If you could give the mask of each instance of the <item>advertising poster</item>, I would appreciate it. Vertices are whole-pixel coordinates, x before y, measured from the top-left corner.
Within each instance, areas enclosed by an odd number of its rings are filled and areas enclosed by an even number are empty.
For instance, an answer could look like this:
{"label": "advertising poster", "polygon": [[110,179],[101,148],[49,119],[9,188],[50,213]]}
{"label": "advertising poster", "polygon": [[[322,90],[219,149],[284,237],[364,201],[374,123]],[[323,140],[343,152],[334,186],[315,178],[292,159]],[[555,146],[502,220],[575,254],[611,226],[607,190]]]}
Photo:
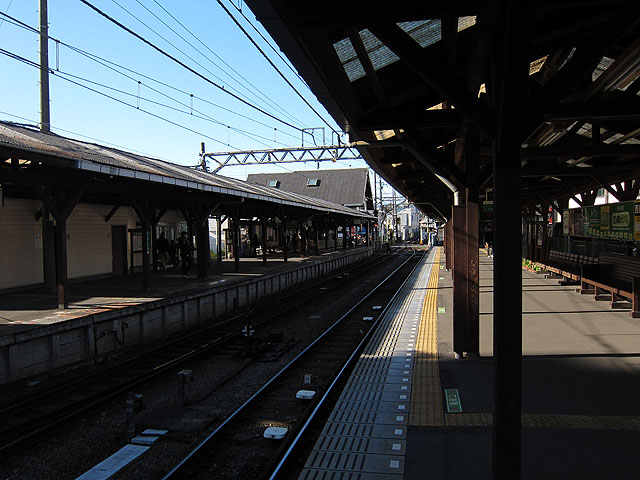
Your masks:
{"label": "advertising poster", "polygon": [[636,201],[635,203],[634,201],[634,218],[635,216],[634,225],[635,225],[634,230],[634,240],[636,241],[640,241],[640,201]]}
{"label": "advertising poster", "polygon": [[[567,235],[606,239],[612,239],[624,241],[640,241],[640,201],[629,201],[612,204],[591,206],[581,208],[571,209],[563,215],[563,234]],[[569,219],[565,224],[564,218]]]}

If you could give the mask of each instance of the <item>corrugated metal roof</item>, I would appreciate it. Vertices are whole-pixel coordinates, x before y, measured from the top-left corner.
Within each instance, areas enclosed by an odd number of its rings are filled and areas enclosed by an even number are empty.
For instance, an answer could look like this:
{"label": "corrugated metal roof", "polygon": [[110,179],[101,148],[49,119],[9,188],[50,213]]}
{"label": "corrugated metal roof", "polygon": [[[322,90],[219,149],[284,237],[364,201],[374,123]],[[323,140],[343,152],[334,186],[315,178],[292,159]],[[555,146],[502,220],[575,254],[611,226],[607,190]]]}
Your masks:
{"label": "corrugated metal roof", "polygon": [[[120,176],[221,194],[225,194],[268,202],[353,216],[355,211],[342,205],[311,196],[302,195],[217,175],[157,159],[119,150],[114,148],[68,138],[53,134],[45,134],[33,127],[21,126],[8,122],[0,122],[0,145],[21,150],[53,156],[75,162],[72,168],[116,176]],[[368,215],[363,212],[357,216]]]}

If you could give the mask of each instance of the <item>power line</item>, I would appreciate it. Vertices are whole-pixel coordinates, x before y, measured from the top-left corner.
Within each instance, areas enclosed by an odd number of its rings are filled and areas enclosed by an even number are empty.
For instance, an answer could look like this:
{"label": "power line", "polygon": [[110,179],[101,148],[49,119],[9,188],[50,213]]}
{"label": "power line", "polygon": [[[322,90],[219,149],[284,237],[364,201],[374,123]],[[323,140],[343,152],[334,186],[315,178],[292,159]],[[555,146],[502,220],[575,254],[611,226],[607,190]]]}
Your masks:
{"label": "power line", "polygon": [[86,0],[78,0],[111,22],[148,45],[160,53],[197,76],[251,108],[252,108],[275,120],[296,130],[301,131],[303,130],[267,112],[259,107],[248,102],[232,92],[229,91],[182,62],[132,30],[127,27],[96,7]]}
{"label": "power line", "polygon": [[[63,42],[58,42],[62,45],[117,73],[133,81],[138,81],[137,79],[118,70],[117,68],[121,69],[175,91],[181,93],[210,105],[265,127],[269,128],[273,128],[273,126],[242,114],[218,104],[214,103],[196,95],[191,94],[186,91],[121,65],[96,55],[77,48]],[[145,83],[142,84],[148,88],[177,102],[179,101],[156,89]],[[293,138],[297,137],[285,131],[282,131],[284,134]]]}
{"label": "power line", "polygon": [[[143,21],[122,5],[116,0],[112,0],[115,4],[141,24],[172,47],[216,79],[222,83],[225,81],[217,75],[174,44]],[[296,122],[300,123],[299,121],[277,107],[276,108],[280,114],[284,114],[284,116]],[[177,34],[174,30],[143,5],[143,7],[174,32]],[[250,94],[253,93],[249,91]]]}
{"label": "power line", "polygon": [[[272,126],[264,123],[225,107],[209,101],[203,98],[156,79],[104,58],[76,47],[53,37],[48,36],[49,39],[97,63],[130,80],[140,83],[153,91],[182,105],[186,106],[178,100],[156,89],[145,83],[141,83],[138,79],[131,76],[117,69],[119,68],[126,71],[175,91],[181,93],[215,107],[265,127],[270,128],[274,128]],[[38,30],[19,20],[9,15],[0,12],[0,16],[7,19],[7,22],[14,25],[36,34],[40,34]],[[243,130],[218,122],[223,125],[235,130],[233,131],[243,132]],[[282,133],[293,138],[298,138],[293,135],[283,130]],[[274,141],[273,143],[290,146],[281,142]]]}
{"label": "power line", "polygon": [[221,0],[217,0],[218,3],[228,15],[263,56],[268,62],[284,80],[304,102],[331,130],[333,132],[339,137],[338,133],[324,118],[291,83],[271,60],[255,41],[241,25],[226,7]]}
{"label": "power line", "polygon": [[[180,128],[199,135],[224,145],[228,145],[228,143],[215,138],[182,125],[159,115],[130,104],[122,100],[104,93],[63,76],[57,76],[61,79],[81,87],[105,97],[122,104],[142,112]],[[0,48],[0,53],[34,67],[39,68],[38,64],[16,54]]]}
{"label": "power line", "polygon": [[[56,130],[94,141],[104,145],[112,146],[127,152],[138,154],[151,158],[153,158],[171,163],[173,163],[171,160],[153,155],[127,147],[112,143],[99,139],[72,131],[60,127],[56,127]],[[31,122],[31,124],[18,124],[34,128],[38,128],[38,121],[17,115],[8,112],[0,111],[0,114]],[[15,124],[17,123],[12,122],[11,123]]]}
{"label": "power line", "polygon": [[[152,104],[160,106],[177,112],[186,114],[202,120],[209,121],[218,125],[224,126],[255,140],[259,138],[269,141],[271,140],[266,137],[243,130],[236,127],[232,127],[221,122],[195,109],[192,111],[201,115],[193,115],[193,113],[147,98],[118,89],[114,87],[63,71],[57,71],[56,75],[64,75],[73,78],[131,97],[135,97],[139,100],[143,100]],[[158,93],[176,102],[176,103],[185,107],[189,107],[189,106],[161,92],[154,90]],[[257,143],[267,146],[268,145],[262,142]]]}
{"label": "power line", "polygon": [[[7,7],[6,12],[7,14],[11,6],[13,0],[10,0],[10,1]],[[0,20],[0,28],[1,28],[4,21],[4,18]]]}
{"label": "power line", "polygon": [[292,66],[287,59],[283,57],[280,53],[269,41],[255,26],[244,14],[241,9],[236,6],[231,2],[239,13],[240,13],[245,20],[253,29],[282,61],[299,79],[311,92],[312,90],[303,78]]}
{"label": "power line", "polygon": [[[86,78],[62,71],[57,71],[58,78],[69,81],[74,84],[78,85],[105,96],[108,98],[117,100],[129,106],[134,106],[127,103],[81,84],[70,80],[66,77],[69,77],[111,90],[124,95],[144,100],[150,103],[182,113],[193,116],[191,113],[177,108],[115,88]],[[261,138],[270,141],[268,138],[227,125],[212,118],[201,112],[194,110],[202,115],[195,115],[194,117],[224,126],[255,140],[267,147],[268,145],[256,139]],[[39,68],[38,64],[16,54],[0,48],[0,53],[29,65],[35,68]],[[139,108],[139,104],[135,108],[144,112],[153,115],[170,123],[176,124],[165,118]],[[226,143],[208,136],[208,138],[221,143]],[[176,100],[171,99],[183,106],[188,106]],[[225,145],[229,145],[228,141]],[[51,73],[57,73],[52,71]]]}
{"label": "power line", "polygon": [[[273,101],[258,88],[217,54],[203,42],[156,0],[153,1],[159,7],[170,17],[213,55],[223,63],[226,67],[237,75],[254,90],[259,97],[278,111],[288,117],[301,124],[300,120],[292,116]],[[230,78],[251,93],[254,93],[239,81],[222,68],[165,22],[139,0],[135,0],[141,6],[192,48],[224,73]]]}

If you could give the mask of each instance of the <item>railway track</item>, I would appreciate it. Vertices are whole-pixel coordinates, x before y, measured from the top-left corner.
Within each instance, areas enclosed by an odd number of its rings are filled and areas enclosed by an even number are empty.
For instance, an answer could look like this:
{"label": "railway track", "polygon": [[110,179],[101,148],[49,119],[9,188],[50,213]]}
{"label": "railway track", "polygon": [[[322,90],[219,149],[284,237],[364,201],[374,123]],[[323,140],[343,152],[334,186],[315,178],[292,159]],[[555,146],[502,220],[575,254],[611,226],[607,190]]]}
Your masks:
{"label": "railway track", "polygon": [[[422,255],[415,252],[383,281],[374,287],[315,341],[299,354],[183,458],[163,479],[234,478],[261,479],[270,477],[287,451],[293,449],[293,444],[314,441],[303,437],[311,430],[303,428],[312,422],[314,416],[332,396],[339,393],[337,387],[344,381],[373,330],[374,322],[365,317],[379,318],[386,310],[398,291],[419,263]],[[301,391],[314,391],[313,399],[300,399]],[[266,438],[272,434],[286,432],[283,439]]]}
{"label": "railway track", "polygon": [[[123,361],[107,365],[100,365],[90,371],[39,389],[4,399],[0,407],[0,456],[4,456],[26,444],[30,444],[56,427],[91,410],[108,401],[158,376],[177,369],[186,362],[200,356],[216,352],[241,350],[244,343],[241,330],[245,313],[241,312],[198,331],[190,333]],[[359,263],[326,278],[303,285],[284,295],[278,295],[253,307],[250,320],[255,328],[264,328],[271,322],[309,302],[336,289],[340,289],[366,275],[373,269],[381,268],[391,257],[387,256],[378,256]]]}

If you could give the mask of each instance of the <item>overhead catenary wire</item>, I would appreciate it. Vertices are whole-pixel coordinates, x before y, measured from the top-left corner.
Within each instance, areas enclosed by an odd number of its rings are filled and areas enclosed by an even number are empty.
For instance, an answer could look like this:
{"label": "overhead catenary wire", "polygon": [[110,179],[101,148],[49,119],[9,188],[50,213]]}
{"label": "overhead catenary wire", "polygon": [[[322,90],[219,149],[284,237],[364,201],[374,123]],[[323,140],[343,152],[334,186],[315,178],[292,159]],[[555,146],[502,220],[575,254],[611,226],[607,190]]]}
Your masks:
{"label": "overhead catenary wire", "polygon": [[236,99],[242,103],[281,123],[301,132],[302,129],[283,120],[231,92],[187,65],[178,59],[127,27],[104,12],[86,0],[78,0],[93,10],[97,13],[138,39],[151,47],[155,50],[189,71],[200,78]]}
{"label": "overhead catenary wire", "polygon": [[[11,6],[13,0],[10,0],[6,10],[6,12],[7,14]],[[2,19],[0,19],[0,28],[1,28],[4,22],[4,18]]]}
{"label": "overhead catenary wire", "polygon": [[[94,141],[102,145],[112,146],[125,151],[156,159],[165,161],[171,163],[175,163],[172,160],[160,157],[144,152],[109,142],[73,131],[58,127],[56,127],[56,130]],[[16,118],[30,122],[30,124],[18,124],[24,126],[37,128],[39,121],[0,110],[0,114]],[[18,123],[13,122],[9,122],[16,125]]]}
{"label": "overhead catenary wire", "polygon": [[287,59],[282,56],[281,54],[271,43],[256,27],[244,14],[241,9],[231,2],[244,19],[271,49],[281,60],[298,78],[311,92],[312,90],[303,78],[292,66]]}
{"label": "overhead catenary wire", "polygon": [[[137,96],[114,88],[79,76],[75,76],[68,72],[58,72],[57,76],[68,82],[120,103],[143,112],[144,113],[157,118],[174,125],[207,138],[221,144],[230,144],[226,142],[208,135],[203,134],[192,129],[184,127],[166,118],[143,109],[139,109],[136,105],[131,104],[114,97],[112,97],[104,93],[81,84],[62,77],[61,75],[68,75],[79,80],[87,82],[91,82],[103,88],[113,89],[114,91],[118,91],[119,93],[131,96]],[[95,61],[93,57],[94,55],[55,39],[52,37],[47,37],[49,38],[81,54],[85,55],[89,58]],[[4,51],[15,59],[18,60],[23,61],[31,66],[35,68],[40,66],[27,59],[14,54],[12,52]],[[185,107],[185,104],[166,94],[145,84],[145,85],[155,92],[168,98]],[[176,88],[152,78],[153,77],[146,77],[150,80],[181,92],[188,95],[188,92]],[[195,116],[198,118],[211,121],[232,128],[240,133],[245,133],[245,131],[231,127],[220,122],[218,122],[203,114],[206,118]],[[148,98],[141,98],[144,100],[154,104],[168,108],[172,108],[162,103],[154,101]],[[40,33],[36,29],[25,24],[22,24],[22,26],[27,28],[35,33]],[[132,80],[137,80],[132,77],[125,75],[124,73],[112,68],[112,70]],[[105,62],[111,63],[125,70],[129,70],[127,68],[105,59]],[[292,170],[280,165],[278,165],[281,169],[292,172]],[[173,108],[174,110],[183,113],[188,113],[183,110]],[[204,99],[199,99],[205,102],[216,106],[214,103],[208,102]],[[272,140],[256,135],[257,137],[272,141]],[[130,70],[131,71],[139,75],[143,76],[145,75]],[[254,121],[259,122],[248,117],[244,117]],[[284,131],[280,130],[281,133],[289,134]],[[198,114],[203,112],[196,111]],[[265,123],[261,125],[268,126]],[[105,67],[110,68],[107,64]],[[339,161],[340,163],[344,163],[343,161]],[[52,71],[53,74],[57,73]],[[235,113],[237,112],[229,111]]]}
{"label": "overhead catenary wire", "polygon": [[[147,24],[116,0],[112,0],[112,2],[154,34],[191,61],[221,83],[224,83],[224,80],[173,43]],[[275,109],[280,114],[292,121],[300,123],[300,121],[292,116],[287,112],[276,105]],[[166,26],[179,36],[174,30],[143,5],[143,7],[153,15]],[[235,89],[230,89],[227,91],[231,91]],[[254,94],[249,91],[252,96]],[[196,49],[198,53],[202,54]],[[194,48],[190,43],[189,45]]]}
{"label": "overhead catenary wire", "polygon": [[[269,138],[234,127],[232,127],[211,117],[200,111],[192,108],[188,105],[178,100],[166,95],[165,96],[180,105],[189,108],[189,110],[182,110],[142,96],[138,93],[134,94],[114,87],[63,71],[53,72],[58,76],[67,76],[79,80],[131,97],[136,97],[137,101],[143,100],[149,103],[192,116],[196,118],[214,123],[218,125],[223,126],[249,137],[255,140],[260,139],[271,141]],[[257,141],[266,147],[269,144]],[[139,104],[135,106],[139,109]],[[192,115],[194,111],[197,115]],[[139,86],[143,84],[139,83]]]}
{"label": "overhead catenary wire", "polygon": [[[61,45],[105,67],[122,76],[135,82],[139,80],[117,69],[120,69],[150,81],[179,93],[181,93],[207,104],[262,126],[269,128],[274,128],[272,126],[253,118],[203,98],[144,74],[92,53],[86,51],[48,35],[48,39],[56,42],[56,45]],[[35,34],[40,34],[37,29],[9,15],[0,12],[0,16],[9,23],[22,28]],[[155,92],[179,103],[180,102],[167,94],[156,89],[146,83],[141,84]],[[284,130],[280,132],[292,138],[300,138]],[[242,131],[234,127],[221,123],[237,131]],[[281,142],[274,142],[283,145],[290,146]]]}
{"label": "overhead catenary wire", "polygon": [[291,83],[255,41],[242,26],[226,7],[221,0],[217,0],[218,3],[251,42],[258,50],[268,62],[284,80],[304,102],[329,128],[334,133],[339,137],[338,133],[324,118]]}
{"label": "overhead catenary wire", "polygon": [[291,115],[285,110],[281,108],[279,104],[275,102],[227,62],[194,34],[181,22],[156,0],[153,2],[162,10],[174,21],[203,46],[214,56],[224,64],[227,69],[234,73],[250,87],[248,87],[241,82],[216,63],[208,56],[200,50],[169,25],[139,0],[135,0],[142,7],[203,57],[218,68],[231,79],[241,86],[249,92],[253,89],[257,97],[259,97],[275,109],[289,118],[301,124],[304,123]]}
{"label": "overhead catenary wire", "polygon": [[[156,118],[185,130],[202,136],[206,138],[224,145],[228,143],[180,124],[154,113],[126,102],[122,100],[104,93],[63,76],[57,76],[59,78],[105,97]],[[0,48],[0,54],[2,54],[20,61],[35,68],[39,68],[39,65],[32,61],[16,54]],[[51,73],[55,73],[52,70]],[[238,148],[234,146],[233,148]]]}

